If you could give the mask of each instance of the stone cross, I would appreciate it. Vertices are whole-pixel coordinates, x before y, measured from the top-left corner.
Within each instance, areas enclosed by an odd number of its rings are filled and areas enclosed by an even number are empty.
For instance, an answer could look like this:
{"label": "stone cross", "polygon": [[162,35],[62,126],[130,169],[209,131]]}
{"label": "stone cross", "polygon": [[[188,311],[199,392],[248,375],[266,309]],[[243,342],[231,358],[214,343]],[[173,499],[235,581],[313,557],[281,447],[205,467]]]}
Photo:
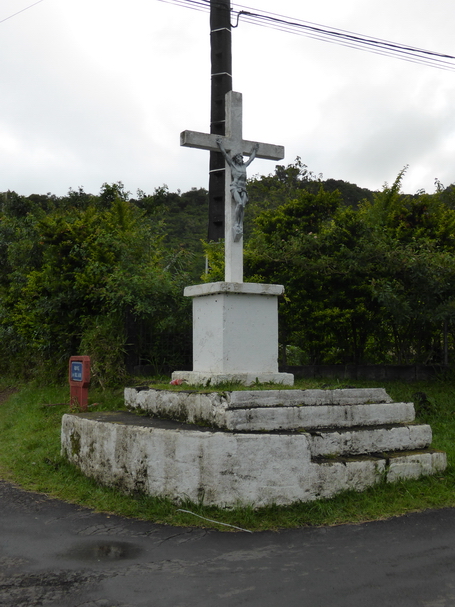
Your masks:
{"label": "stone cross", "polygon": [[[271,144],[260,143],[244,140],[242,134],[242,93],[231,91],[226,94],[226,111],[225,136],[189,131],[183,131],[180,136],[180,144],[183,146],[219,152],[220,148],[216,140],[221,140],[224,148],[231,158],[238,154],[250,156],[256,148],[256,157],[273,160],[281,160],[284,156],[284,147]],[[243,239],[241,238],[236,241],[234,237],[235,211],[235,206],[232,201],[230,188],[231,184],[231,173],[227,160],[225,164],[225,282],[243,283]]]}

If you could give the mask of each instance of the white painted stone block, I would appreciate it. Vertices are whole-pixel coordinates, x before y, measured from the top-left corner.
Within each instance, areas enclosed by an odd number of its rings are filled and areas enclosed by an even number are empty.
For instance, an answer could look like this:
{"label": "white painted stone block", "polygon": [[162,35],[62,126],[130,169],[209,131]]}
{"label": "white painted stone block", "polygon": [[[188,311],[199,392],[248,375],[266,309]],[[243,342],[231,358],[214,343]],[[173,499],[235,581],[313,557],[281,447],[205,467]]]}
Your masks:
{"label": "white painted stone block", "polygon": [[362,491],[380,482],[383,478],[386,467],[386,460],[377,458],[371,459],[363,458],[361,459],[354,459],[342,462],[336,461],[328,461],[320,463],[313,463],[313,467],[315,474],[313,485],[314,496],[316,499],[333,497],[337,493],[351,489],[357,491]]}
{"label": "white painted stone block", "polygon": [[189,371],[176,371],[172,373],[172,379],[184,380],[189,385],[215,386],[225,383],[238,383],[246,386],[250,386],[257,383],[264,384],[279,384],[291,387],[294,383],[294,378],[293,374],[285,373],[262,373],[258,372],[246,373],[220,373]]}
{"label": "white painted stone block", "polygon": [[230,293],[248,295],[257,295],[278,296],[284,294],[284,287],[280,285],[256,283],[232,282],[216,282],[189,286],[184,289],[184,295],[190,297],[203,297],[209,295],[216,295]]}
{"label": "white painted stone block", "polygon": [[392,404],[348,405],[328,406],[324,405],[314,406],[288,407],[261,409],[260,408],[227,410],[225,414],[225,427],[232,430],[253,431],[293,430],[302,428],[306,430],[329,428],[348,428],[358,426],[369,426],[412,422],[416,418],[413,403],[394,403]]}
{"label": "white painted stone block", "polygon": [[140,490],[150,495],[168,496],[178,501],[189,499],[195,502],[202,500],[207,504],[230,505],[241,503],[259,506],[273,503],[286,504],[301,500],[312,499],[309,469],[311,462],[306,434],[280,435],[240,434],[212,431],[184,430],[110,421],[103,414],[64,415],[62,423],[62,452],[87,475],[106,485],[113,485],[128,491]]}
{"label": "white painted stone block", "polygon": [[447,458],[446,453],[439,451],[431,451],[426,453],[410,453],[402,455],[398,454],[394,454],[390,457],[389,468],[387,474],[387,482],[393,482],[408,479],[417,479],[425,475],[429,475],[444,471],[447,466]]}
{"label": "white painted stone block", "polygon": [[278,297],[283,291],[282,285],[266,285],[251,283],[236,283],[220,282],[192,286],[185,289],[184,294],[193,298],[193,373],[175,372],[172,379],[185,379],[190,383],[218,384],[224,381],[234,381],[239,378],[244,378],[248,383],[272,381],[289,384],[293,375],[278,373]]}
{"label": "white painted stone block", "polygon": [[427,425],[416,425],[414,426],[399,426],[391,428],[354,429],[343,431],[323,431],[312,434],[309,440],[312,457],[317,457],[351,455],[367,454],[397,451],[407,451],[427,448],[431,444],[432,436],[431,427]]}
{"label": "white painted stone block", "polygon": [[194,296],[193,301],[193,371],[211,374],[273,373],[278,373],[278,309],[277,296],[269,294],[265,288],[263,292],[233,291],[223,291],[213,292],[208,295]]}
{"label": "white painted stone block", "polygon": [[383,388],[365,389],[350,388],[346,389],[325,390],[321,389],[297,390],[267,390],[235,391],[227,392],[226,397],[228,401],[229,408],[273,407],[282,406],[319,405],[349,405],[373,403],[391,403],[392,399]]}

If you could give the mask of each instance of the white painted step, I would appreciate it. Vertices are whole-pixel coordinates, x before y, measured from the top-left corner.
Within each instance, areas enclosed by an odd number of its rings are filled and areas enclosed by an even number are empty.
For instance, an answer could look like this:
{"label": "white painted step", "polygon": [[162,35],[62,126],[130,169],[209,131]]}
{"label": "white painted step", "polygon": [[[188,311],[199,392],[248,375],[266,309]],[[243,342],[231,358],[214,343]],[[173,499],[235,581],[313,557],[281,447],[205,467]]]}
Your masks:
{"label": "white painted step", "polygon": [[409,451],[426,449],[431,443],[433,437],[430,425],[423,424],[421,425],[403,425],[385,428],[364,428],[336,431],[322,431],[309,434],[310,453],[313,458],[318,457],[370,454],[397,451]]}
{"label": "white painted step", "polygon": [[383,453],[379,456],[364,456],[324,459],[311,458],[311,436],[307,433],[237,433],[188,427],[174,422],[154,419],[123,412],[94,412],[62,416],[62,454],[85,474],[95,479],[100,483],[130,492],[137,491],[154,496],[168,497],[179,503],[189,500],[222,507],[230,507],[242,504],[257,507],[275,504],[284,505],[332,496],[339,492],[351,489],[361,491],[378,483],[438,473],[446,468],[446,457],[443,452],[429,451]]}
{"label": "white painted step", "polygon": [[125,393],[125,404],[131,410],[158,417],[171,419],[236,431],[264,431],[324,428],[336,427],[343,428],[377,425],[411,423],[416,418],[413,403],[394,403],[383,389],[294,390],[244,391],[201,393],[188,391],[178,392],[163,390],[126,388]]}
{"label": "white painted step", "polygon": [[327,405],[292,407],[279,407],[226,410],[224,416],[224,423],[220,426],[233,431],[263,431],[303,429],[307,431],[322,428],[349,428],[361,426],[372,426],[392,424],[412,423],[416,417],[413,403],[374,403],[366,405]]}

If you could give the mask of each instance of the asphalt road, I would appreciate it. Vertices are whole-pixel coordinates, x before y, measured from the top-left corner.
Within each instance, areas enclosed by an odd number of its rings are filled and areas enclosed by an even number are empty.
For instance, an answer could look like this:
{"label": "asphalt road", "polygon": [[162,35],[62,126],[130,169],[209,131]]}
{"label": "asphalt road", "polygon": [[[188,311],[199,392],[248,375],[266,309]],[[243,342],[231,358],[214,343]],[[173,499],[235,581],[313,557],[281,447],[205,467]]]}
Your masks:
{"label": "asphalt road", "polygon": [[455,607],[455,509],[431,511],[380,522],[324,528],[307,528],[279,532],[243,533],[224,533],[193,528],[174,528],[102,514],[24,491],[0,480],[0,606],[5,607],[235,607],[239,606],[258,607]]}

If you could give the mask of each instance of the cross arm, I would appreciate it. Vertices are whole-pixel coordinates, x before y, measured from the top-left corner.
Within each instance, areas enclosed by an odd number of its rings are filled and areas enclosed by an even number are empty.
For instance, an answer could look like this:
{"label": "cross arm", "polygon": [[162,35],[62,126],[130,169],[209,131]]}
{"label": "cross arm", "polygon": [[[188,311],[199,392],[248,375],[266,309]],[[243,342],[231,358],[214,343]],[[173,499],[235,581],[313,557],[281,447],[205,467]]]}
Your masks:
{"label": "cross arm", "polygon": [[[180,133],[180,145],[182,146],[208,150],[218,152],[219,148],[216,139],[221,138],[227,152],[232,152],[241,153],[250,157],[256,142],[245,140],[237,141],[228,137],[212,134],[208,134],[187,130]],[[264,143],[260,143],[255,157],[272,160],[280,160],[284,158],[285,154],[284,146]]]}

